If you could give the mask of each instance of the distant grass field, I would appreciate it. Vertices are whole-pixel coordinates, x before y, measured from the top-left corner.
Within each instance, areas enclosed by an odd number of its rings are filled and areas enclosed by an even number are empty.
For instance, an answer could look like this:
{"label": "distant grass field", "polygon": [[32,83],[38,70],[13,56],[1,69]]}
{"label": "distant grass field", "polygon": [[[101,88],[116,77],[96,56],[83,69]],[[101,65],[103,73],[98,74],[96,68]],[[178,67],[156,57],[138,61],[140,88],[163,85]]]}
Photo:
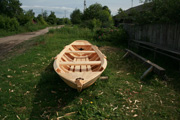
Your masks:
{"label": "distant grass field", "polygon": [[[130,58],[122,59],[123,54],[124,55],[123,46],[115,47],[110,42],[94,41],[93,39],[94,33],[88,29],[86,29],[75,27],[65,27],[57,30],[52,30],[47,34],[25,42],[15,48],[13,53],[11,53],[5,58],[0,61],[0,119],[15,120],[15,119],[28,120],[34,120],[49,119],[53,120],[60,119],[67,119],[71,120],[78,119],[85,119],[83,120],[92,119],[107,119],[118,120],[122,119],[163,120],[176,120],[180,119],[180,92],[167,84],[167,82],[161,80],[157,75],[153,74],[149,75],[143,80],[139,80],[140,77],[146,69],[142,64]],[[107,56],[108,65],[102,76],[109,76],[109,80],[98,80],[91,86],[80,93],[66,85],[54,71],[53,68],[53,58],[68,44],[69,44],[75,40],[81,40],[83,39],[87,40],[93,44],[97,45],[102,52]]]}

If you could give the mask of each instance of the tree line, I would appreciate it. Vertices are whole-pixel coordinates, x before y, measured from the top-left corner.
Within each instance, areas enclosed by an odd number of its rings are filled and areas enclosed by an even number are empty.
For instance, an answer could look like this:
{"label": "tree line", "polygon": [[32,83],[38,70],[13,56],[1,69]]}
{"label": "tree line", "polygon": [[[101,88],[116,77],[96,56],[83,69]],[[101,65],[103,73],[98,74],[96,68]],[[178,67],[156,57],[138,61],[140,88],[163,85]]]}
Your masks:
{"label": "tree line", "polygon": [[119,9],[119,13],[117,14],[115,18],[119,19],[124,18],[128,21],[124,21],[126,22],[130,22],[127,20],[131,20],[134,23],[142,25],[147,24],[170,24],[179,23],[180,21],[180,0],[139,0],[144,3],[142,7],[143,10],[139,11],[136,9],[131,9],[131,10],[127,15],[127,12],[122,10],[123,9]]}
{"label": "tree line", "polygon": [[17,31],[22,30],[22,25],[23,27],[23,29],[29,29],[24,31],[33,31],[33,27],[41,26],[54,25],[66,24],[70,24],[72,22],[67,18],[57,18],[54,12],[53,11],[48,15],[47,11],[45,11],[35,17],[35,14],[32,9],[28,10],[29,11],[25,11],[21,8],[22,2],[21,4],[19,0],[0,0],[0,28],[1,30],[12,31]]}
{"label": "tree line", "polygon": [[82,12],[78,9],[76,9],[72,12],[70,16],[71,20],[71,21],[73,24],[77,24],[83,27],[87,27],[91,29],[93,29],[99,27],[109,27],[113,26],[113,20],[112,18],[110,9],[106,6],[102,6],[101,4],[96,3],[91,5]]}

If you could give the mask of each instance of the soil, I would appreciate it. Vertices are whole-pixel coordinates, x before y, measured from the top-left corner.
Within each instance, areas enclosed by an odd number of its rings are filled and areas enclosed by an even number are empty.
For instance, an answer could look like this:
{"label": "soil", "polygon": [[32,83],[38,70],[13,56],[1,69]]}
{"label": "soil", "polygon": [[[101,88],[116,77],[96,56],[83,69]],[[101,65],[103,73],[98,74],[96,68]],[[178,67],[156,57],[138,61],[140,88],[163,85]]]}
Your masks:
{"label": "soil", "polygon": [[64,26],[57,26],[55,27],[48,27],[44,29],[38,31],[25,33],[14,35],[1,38],[0,39],[0,57],[4,56],[5,55],[9,52],[12,51],[13,48],[19,44],[27,40],[29,40],[40,35],[42,35],[46,34],[49,30],[50,29],[60,28]]}

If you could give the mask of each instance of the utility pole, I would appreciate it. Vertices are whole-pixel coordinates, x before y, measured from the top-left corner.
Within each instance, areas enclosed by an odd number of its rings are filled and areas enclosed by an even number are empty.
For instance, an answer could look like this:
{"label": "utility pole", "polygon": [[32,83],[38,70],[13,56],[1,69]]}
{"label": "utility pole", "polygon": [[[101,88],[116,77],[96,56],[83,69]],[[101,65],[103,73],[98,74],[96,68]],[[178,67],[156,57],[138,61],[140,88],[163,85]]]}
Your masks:
{"label": "utility pole", "polygon": [[42,12],[42,17],[43,15],[43,9],[41,10]]}
{"label": "utility pole", "polygon": [[87,7],[86,6],[86,0],[84,0],[84,12]]}
{"label": "utility pole", "polygon": [[133,7],[133,0],[131,0],[131,7]]}
{"label": "utility pole", "polygon": [[64,11],[65,17],[66,19],[66,10]]}

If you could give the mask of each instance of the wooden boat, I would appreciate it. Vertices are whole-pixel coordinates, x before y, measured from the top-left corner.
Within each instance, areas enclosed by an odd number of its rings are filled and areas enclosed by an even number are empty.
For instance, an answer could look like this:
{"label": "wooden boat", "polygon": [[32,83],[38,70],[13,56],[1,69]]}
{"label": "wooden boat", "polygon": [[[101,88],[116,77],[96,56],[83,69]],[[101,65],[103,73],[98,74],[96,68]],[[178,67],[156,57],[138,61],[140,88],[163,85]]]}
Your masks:
{"label": "wooden boat", "polygon": [[101,52],[98,48],[98,47],[91,44],[87,41],[83,40],[78,40],[76,41],[75,41],[69,45],[65,46],[65,47],[55,58],[54,64],[53,65],[56,72],[62,79],[65,83],[66,83],[71,87],[76,89],[79,91],[90,86],[91,85],[97,80],[105,69],[107,65],[107,63],[106,56],[103,54]]}

